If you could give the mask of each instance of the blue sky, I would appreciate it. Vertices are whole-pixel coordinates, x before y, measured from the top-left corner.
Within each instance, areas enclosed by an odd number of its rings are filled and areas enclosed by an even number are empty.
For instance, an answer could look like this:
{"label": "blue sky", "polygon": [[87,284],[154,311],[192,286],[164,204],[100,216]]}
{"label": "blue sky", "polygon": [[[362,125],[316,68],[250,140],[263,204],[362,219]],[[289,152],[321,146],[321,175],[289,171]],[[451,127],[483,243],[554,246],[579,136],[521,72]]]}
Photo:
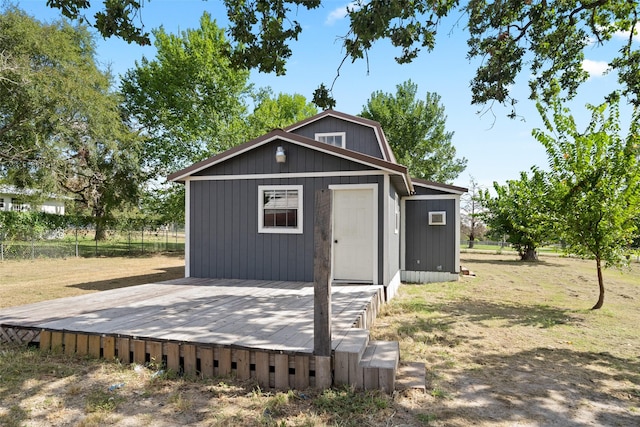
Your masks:
{"label": "blue sky", "polygon": [[[411,64],[398,65],[393,58],[400,53],[386,42],[377,43],[369,54],[369,64],[362,60],[354,63],[346,61],[334,86],[333,94],[337,101],[336,110],[357,115],[374,91],[394,93],[398,84],[410,79],[418,85],[419,98],[424,99],[427,91],[439,94],[447,116],[447,130],[454,132],[453,141],[458,157],[467,157],[468,167],[453,183],[467,188],[471,175],[482,185],[490,187],[493,181],[503,183],[509,179],[517,179],[521,171],[529,170],[532,165],[544,166],[547,160],[544,151],[531,135],[532,129],[544,127],[533,103],[528,100],[527,72],[523,73],[513,89],[512,95],[518,100],[517,113],[522,117],[514,120],[505,117],[510,110],[498,105],[484,114],[477,114],[484,106],[472,105],[469,83],[479,62],[466,60],[466,34],[463,16],[452,16],[441,28],[434,51],[424,52]],[[311,11],[300,9],[296,18],[304,28],[298,41],[291,44],[293,55],[288,62],[286,76],[278,76],[253,72],[250,79],[257,87],[270,86],[275,93],[300,93],[310,100],[314,90],[321,82],[330,87],[343,56],[339,38],[348,32],[348,22],[344,15],[346,0],[323,0],[323,5],[318,9]],[[146,0],[140,17],[147,30],[163,25],[167,32],[174,33],[198,26],[203,12],[207,10],[222,28],[227,25],[226,12],[220,0]],[[603,96],[616,86],[616,76],[612,74],[602,75],[603,70],[617,48],[593,46],[586,53],[588,62],[584,65],[592,72],[592,78],[581,87],[579,97],[570,105],[577,120],[585,126],[588,118],[584,113],[586,103],[600,104]],[[110,65],[116,75],[122,75],[144,55],[150,59],[156,55],[154,46],[142,47],[113,38],[105,40],[97,36],[98,60],[104,65]],[[17,2],[20,7],[39,20],[50,21],[61,17],[57,10],[47,8],[45,0],[23,0]]]}

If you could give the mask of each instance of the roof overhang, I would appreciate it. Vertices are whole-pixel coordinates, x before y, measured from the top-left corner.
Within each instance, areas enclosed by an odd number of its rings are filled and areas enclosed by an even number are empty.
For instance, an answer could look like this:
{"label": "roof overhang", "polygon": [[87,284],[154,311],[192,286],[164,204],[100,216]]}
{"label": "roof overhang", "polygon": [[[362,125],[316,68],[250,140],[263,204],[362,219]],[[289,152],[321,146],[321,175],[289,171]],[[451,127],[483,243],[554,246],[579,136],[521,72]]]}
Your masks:
{"label": "roof overhang", "polygon": [[455,186],[447,184],[415,178],[412,178],[413,185],[416,186],[427,188],[439,191],[448,192],[446,193],[461,195],[467,192],[468,190],[467,188]]}
{"label": "roof overhang", "polygon": [[381,171],[390,175],[402,193],[410,194],[413,190],[412,182],[407,172],[407,168],[401,165],[357,152],[316,141],[312,139],[278,129],[265,135],[232,148],[226,151],[194,164],[168,176],[167,180],[175,182],[185,182],[192,176],[208,168],[226,161],[247,152],[274,141],[282,141],[302,146],[320,152],[352,161]]}

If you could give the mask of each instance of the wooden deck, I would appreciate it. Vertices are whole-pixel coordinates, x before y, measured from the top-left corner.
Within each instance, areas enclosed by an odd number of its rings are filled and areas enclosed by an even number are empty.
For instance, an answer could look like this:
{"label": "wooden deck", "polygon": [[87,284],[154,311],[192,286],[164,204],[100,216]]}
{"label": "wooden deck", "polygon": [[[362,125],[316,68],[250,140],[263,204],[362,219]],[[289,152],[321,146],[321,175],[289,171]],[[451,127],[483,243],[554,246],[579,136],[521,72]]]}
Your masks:
{"label": "wooden deck", "polygon": [[[277,351],[313,353],[313,283],[183,278],[164,282],[136,286],[43,302],[0,310],[0,326],[125,336],[133,338],[221,345]],[[333,340],[337,342],[352,327],[367,327],[367,312],[371,310],[372,300],[380,300],[382,287],[378,286],[333,286],[332,303]]]}
{"label": "wooden deck", "polygon": [[[147,363],[153,361],[175,371],[206,377],[234,375],[241,379],[254,378],[262,388],[274,387],[279,389],[312,387],[325,388],[331,386],[333,375],[333,358],[313,355],[314,336],[314,283],[184,278],[47,301],[0,310],[0,342],[39,343],[40,349],[110,359],[117,358],[123,363]],[[332,287],[332,349],[350,340],[349,332],[365,331],[371,325],[384,298],[382,286],[351,285]]]}

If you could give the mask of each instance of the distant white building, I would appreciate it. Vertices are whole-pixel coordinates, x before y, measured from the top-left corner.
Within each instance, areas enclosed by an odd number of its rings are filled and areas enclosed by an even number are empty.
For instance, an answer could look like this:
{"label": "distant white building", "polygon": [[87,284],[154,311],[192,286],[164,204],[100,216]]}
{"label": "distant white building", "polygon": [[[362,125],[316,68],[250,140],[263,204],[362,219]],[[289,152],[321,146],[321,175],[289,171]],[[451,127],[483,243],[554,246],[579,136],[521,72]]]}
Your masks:
{"label": "distant white building", "polygon": [[0,185],[0,211],[14,211],[19,212],[37,209],[43,212],[55,214],[64,215],[65,211],[64,197],[59,197],[49,193],[39,206],[33,206],[25,200],[30,196],[36,194],[36,190],[26,189],[19,189],[12,186]]}

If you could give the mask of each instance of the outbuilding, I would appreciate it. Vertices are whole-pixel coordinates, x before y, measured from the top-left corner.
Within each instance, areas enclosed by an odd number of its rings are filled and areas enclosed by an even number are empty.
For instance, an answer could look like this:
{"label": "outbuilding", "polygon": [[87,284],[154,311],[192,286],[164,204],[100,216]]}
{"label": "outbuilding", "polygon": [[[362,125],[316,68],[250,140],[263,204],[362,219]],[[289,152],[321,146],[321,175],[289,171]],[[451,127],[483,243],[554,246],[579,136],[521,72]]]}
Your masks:
{"label": "outbuilding", "polygon": [[185,273],[187,277],[270,280],[279,281],[313,281],[314,232],[314,193],[320,189],[331,189],[333,196],[333,282],[384,285],[387,300],[393,296],[401,281],[456,280],[460,271],[459,250],[460,196],[466,189],[411,178],[406,167],[397,163],[379,123],[332,110],[326,111],[283,129],[278,129],[170,175],[168,180],[184,183],[186,191],[186,218]]}

